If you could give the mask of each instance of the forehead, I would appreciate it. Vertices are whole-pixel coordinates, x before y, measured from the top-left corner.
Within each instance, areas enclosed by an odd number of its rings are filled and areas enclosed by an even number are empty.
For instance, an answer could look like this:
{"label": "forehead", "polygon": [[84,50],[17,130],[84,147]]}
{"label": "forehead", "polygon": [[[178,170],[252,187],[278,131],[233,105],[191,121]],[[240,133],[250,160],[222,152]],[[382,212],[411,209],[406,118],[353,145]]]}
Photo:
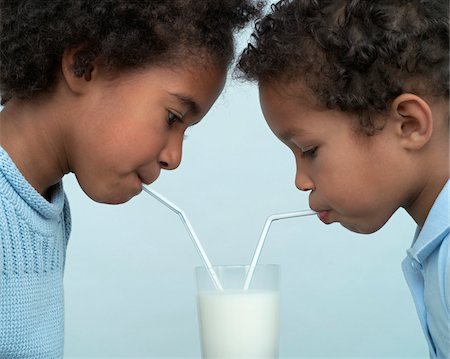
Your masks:
{"label": "forehead", "polygon": [[182,104],[186,107],[191,109],[198,114],[203,114],[206,112],[223,89],[226,78],[226,69],[210,64],[199,64],[189,63],[182,66],[176,66],[150,65],[146,67],[132,71],[127,71],[117,74],[110,83],[113,88],[127,92],[137,97],[151,94],[153,99],[167,98],[164,96],[169,96]]}
{"label": "forehead", "polygon": [[259,89],[260,105],[265,118],[270,128],[280,137],[286,137],[288,132],[296,131],[304,132],[308,130],[307,121],[301,120],[312,116],[314,111],[318,111],[312,103],[308,95],[300,90],[294,91],[291,85],[267,83],[259,83]]}
{"label": "forehead", "polygon": [[[185,66],[163,69],[165,79],[170,80],[170,84],[173,86],[175,93],[178,86],[181,92],[182,88],[186,88],[193,93],[193,96],[200,97],[198,100],[217,97],[224,87],[226,79],[226,69],[212,64],[190,64]],[[179,96],[182,101],[184,96]],[[164,79],[162,79],[162,83],[164,84]]]}
{"label": "forehead", "polygon": [[311,134],[321,134],[329,136],[342,131],[353,132],[357,129],[358,119],[356,114],[330,109],[319,105],[314,101],[310,91],[304,90],[300,87],[287,85],[266,83],[259,84],[260,104],[266,121],[273,132],[283,141],[289,141],[291,138]]}

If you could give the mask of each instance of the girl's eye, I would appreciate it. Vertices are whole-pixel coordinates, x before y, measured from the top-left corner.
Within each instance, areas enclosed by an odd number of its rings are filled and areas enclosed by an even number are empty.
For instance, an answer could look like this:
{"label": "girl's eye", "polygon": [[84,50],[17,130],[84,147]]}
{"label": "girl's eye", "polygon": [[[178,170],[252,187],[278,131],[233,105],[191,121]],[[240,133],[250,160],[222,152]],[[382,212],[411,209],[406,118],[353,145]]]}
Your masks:
{"label": "girl's eye", "polygon": [[304,158],[315,158],[317,155],[317,148],[319,147],[313,147],[302,150],[301,156]]}
{"label": "girl's eye", "polygon": [[169,128],[173,126],[176,122],[182,122],[182,121],[181,117],[177,115],[170,111],[168,111],[167,121],[168,125]]}

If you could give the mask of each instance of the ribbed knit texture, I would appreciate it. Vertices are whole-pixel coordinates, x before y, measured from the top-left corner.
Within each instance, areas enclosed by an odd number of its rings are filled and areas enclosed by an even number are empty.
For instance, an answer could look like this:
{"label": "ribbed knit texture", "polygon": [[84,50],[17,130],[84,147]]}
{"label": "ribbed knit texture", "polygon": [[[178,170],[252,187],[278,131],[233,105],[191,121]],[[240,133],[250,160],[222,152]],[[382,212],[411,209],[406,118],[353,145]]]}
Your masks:
{"label": "ribbed knit texture", "polygon": [[63,275],[66,249],[71,227],[69,206],[61,182],[53,187],[50,203],[29,184],[18,170],[4,149],[0,147],[0,269],[2,270],[0,278],[0,359],[51,359],[63,357],[64,332],[64,314]]}

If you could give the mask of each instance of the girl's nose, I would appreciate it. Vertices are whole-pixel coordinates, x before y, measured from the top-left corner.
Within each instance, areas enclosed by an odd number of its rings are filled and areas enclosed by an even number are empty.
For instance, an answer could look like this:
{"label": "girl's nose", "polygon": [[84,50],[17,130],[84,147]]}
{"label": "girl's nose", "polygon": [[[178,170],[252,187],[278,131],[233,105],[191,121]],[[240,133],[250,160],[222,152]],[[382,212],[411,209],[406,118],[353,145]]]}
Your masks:
{"label": "girl's nose", "polygon": [[167,170],[171,170],[175,169],[180,165],[182,156],[182,142],[183,135],[180,139],[179,136],[171,136],[168,140],[167,144],[162,150],[159,157],[159,161],[161,168]]}

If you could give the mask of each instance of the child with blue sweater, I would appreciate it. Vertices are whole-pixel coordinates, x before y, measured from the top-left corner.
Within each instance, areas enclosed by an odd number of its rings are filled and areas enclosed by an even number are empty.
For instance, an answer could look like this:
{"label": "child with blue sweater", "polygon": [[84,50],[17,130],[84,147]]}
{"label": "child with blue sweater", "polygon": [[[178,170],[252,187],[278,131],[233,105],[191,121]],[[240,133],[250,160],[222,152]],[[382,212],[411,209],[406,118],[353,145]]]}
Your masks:
{"label": "child with blue sweater", "polygon": [[449,192],[449,0],[283,0],[271,6],[272,11],[259,21],[253,34],[254,42],[243,52],[238,65],[242,77],[258,82],[263,115],[272,131],[294,154],[297,170],[295,181],[299,190],[310,191],[309,205],[319,213],[319,218],[326,224],[337,222],[354,232],[371,233],[381,228],[397,209],[404,208],[419,226],[402,266],[404,274],[414,299],[431,358],[450,359],[450,229]]}
{"label": "child with blue sweater", "polygon": [[120,1],[100,0],[1,1],[0,6],[0,92],[3,108],[0,114],[0,359],[51,359],[63,357],[64,329],[63,277],[65,257],[71,226],[69,206],[60,180],[67,173],[74,173],[83,191],[94,201],[115,204],[126,202],[141,191],[142,183],[149,184],[156,180],[161,170],[174,170],[180,163],[184,132],[203,118],[223,89],[227,71],[234,52],[233,34],[258,13],[260,5],[248,0],[162,0]]}

